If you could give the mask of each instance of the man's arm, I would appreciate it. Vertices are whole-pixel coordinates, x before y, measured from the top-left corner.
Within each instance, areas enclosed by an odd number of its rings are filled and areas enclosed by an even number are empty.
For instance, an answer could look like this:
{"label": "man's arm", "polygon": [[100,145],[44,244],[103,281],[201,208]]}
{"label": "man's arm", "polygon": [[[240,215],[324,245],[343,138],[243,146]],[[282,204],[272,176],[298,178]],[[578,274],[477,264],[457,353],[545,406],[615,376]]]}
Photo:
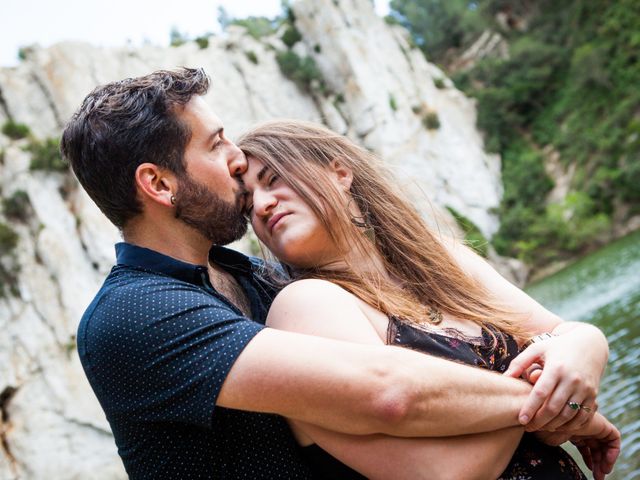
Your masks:
{"label": "man's arm", "polygon": [[[383,433],[396,436],[443,436],[491,431],[518,425],[518,413],[532,387],[527,383],[490,372],[429,356],[403,348],[378,345],[363,345],[266,328],[254,337],[241,353],[228,374],[217,400],[217,405],[236,409],[274,413],[339,432],[357,434]],[[353,307],[333,302],[331,311],[348,319]],[[304,303],[301,310],[311,314],[314,307]],[[323,292],[313,292],[323,298]]]}

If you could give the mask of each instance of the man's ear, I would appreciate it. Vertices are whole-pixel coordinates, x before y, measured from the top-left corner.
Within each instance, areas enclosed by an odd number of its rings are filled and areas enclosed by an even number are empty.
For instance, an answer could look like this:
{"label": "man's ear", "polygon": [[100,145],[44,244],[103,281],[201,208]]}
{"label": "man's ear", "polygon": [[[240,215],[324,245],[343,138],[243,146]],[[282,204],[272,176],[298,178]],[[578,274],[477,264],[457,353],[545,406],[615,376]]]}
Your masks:
{"label": "man's ear", "polygon": [[137,168],[135,174],[135,181],[140,196],[144,199],[169,207],[172,205],[171,198],[177,191],[177,180],[175,174],[152,163],[142,163]]}
{"label": "man's ear", "polygon": [[338,159],[333,159],[330,164],[330,168],[332,172],[335,176],[335,179],[345,192],[349,192],[353,179],[353,173],[351,169],[343,162]]}

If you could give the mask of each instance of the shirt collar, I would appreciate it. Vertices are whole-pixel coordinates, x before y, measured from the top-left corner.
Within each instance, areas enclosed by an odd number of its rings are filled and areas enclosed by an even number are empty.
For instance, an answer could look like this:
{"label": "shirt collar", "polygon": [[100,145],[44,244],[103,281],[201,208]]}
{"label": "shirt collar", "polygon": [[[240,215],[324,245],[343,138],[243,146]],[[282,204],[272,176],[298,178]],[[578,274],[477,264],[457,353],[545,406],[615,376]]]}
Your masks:
{"label": "shirt collar", "polygon": [[224,247],[214,245],[209,252],[209,260],[221,266],[226,270],[232,272],[236,272],[244,274],[251,274],[254,270],[254,266],[262,260],[251,257],[249,257],[237,251]]}
{"label": "shirt collar", "polygon": [[124,242],[115,244],[117,264],[158,272],[191,283],[201,284],[201,278],[202,272],[207,272],[207,267],[203,265],[197,265],[185,262],[163,254],[153,250]]}
{"label": "shirt collar", "polygon": [[[124,265],[158,272],[192,283],[200,283],[202,272],[207,270],[207,265],[196,265],[179,260],[150,249],[124,242],[115,244],[117,265]],[[253,270],[253,260],[241,253],[221,246],[213,246],[209,253],[209,259],[232,273],[251,274]]]}

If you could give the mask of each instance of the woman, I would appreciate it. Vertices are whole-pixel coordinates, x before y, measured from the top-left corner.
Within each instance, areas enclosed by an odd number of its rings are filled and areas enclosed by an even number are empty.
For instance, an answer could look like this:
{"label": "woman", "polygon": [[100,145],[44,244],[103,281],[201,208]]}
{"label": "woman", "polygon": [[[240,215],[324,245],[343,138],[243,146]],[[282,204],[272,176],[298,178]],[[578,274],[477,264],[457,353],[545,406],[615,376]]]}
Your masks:
{"label": "woman", "polygon": [[565,451],[542,442],[557,444],[572,436],[582,436],[582,451],[599,479],[610,471],[619,447],[619,432],[601,416],[595,414],[597,388],[609,354],[605,337],[593,326],[561,321],[495,272],[488,264],[460,244],[436,238],[407,200],[385,179],[389,176],[370,153],[325,128],[306,123],[282,121],[265,124],[242,137],[238,144],[247,156],[248,170],[242,177],[248,190],[247,211],[257,236],[283,264],[294,280],[275,299],[266,322],[273,327],[356,342],[394,344],[503,372],[528,339],[547,331],[549,338],[532,344],[510,370],[517,373],[538,363],[543,367],[529,376],[536,383],[532,397],[546,408],[565,404],[559,415],[543,428],[550,432],[560,427],[573,433],[524,434],[520,428],[444,439],[393,439],[383,436],[355,437],[326,431],[305,423],[290,422],[296,437],[317,469],[339,478],[363,478],[332,460],[326,451],[370,478],[377,478],[585,478]]}

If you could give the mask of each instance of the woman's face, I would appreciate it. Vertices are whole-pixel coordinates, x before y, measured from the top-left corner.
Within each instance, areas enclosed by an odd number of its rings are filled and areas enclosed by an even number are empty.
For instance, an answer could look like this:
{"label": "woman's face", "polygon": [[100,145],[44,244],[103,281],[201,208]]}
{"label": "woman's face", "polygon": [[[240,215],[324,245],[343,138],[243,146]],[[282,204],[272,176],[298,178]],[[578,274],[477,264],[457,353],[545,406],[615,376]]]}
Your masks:
{"label": "woman's face", "polygon": [[257,236],[280,261],[295,267],[313,267],[324,266],[336,260],[338,255],[337,249],[323,225],[308,204],[271,169],[254,157],[248,156],[247,161],[247,169],[242,177],[248,193],[246,205],[248,215]]}

